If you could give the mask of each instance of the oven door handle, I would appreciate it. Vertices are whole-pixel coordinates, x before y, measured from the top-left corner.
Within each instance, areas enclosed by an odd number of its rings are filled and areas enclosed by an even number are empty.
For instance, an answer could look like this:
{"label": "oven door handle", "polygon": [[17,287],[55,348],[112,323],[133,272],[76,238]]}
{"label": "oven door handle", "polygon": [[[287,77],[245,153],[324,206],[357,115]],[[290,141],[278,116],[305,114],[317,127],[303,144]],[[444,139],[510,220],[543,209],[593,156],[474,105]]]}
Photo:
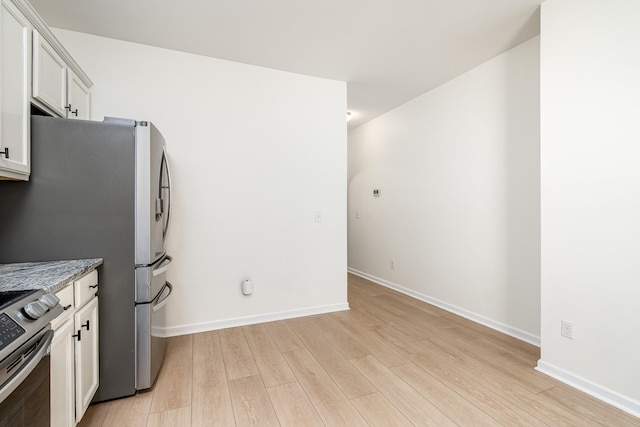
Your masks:
{"label": "oven door handle", "polygon": [[53,330],[48,330],[42,337],[37,344],[37,349],[31,353],[26,362],[17,372],[13,374],[8,381],[4,384],[0,390],[0,402],[2,402],[27,378],[43,358],[50,353],[50,347],[54,334]]}
{"label": "oven door handle", "polygon": [[[153,312],[155,312],[162,308],[167,302],[173,291],[173,287],[171,283],[167,281],[158,294],[158,295],[153,302],[152,307]],[[169,292],[163,299],[162,297],[166,288],[169,288]]]}

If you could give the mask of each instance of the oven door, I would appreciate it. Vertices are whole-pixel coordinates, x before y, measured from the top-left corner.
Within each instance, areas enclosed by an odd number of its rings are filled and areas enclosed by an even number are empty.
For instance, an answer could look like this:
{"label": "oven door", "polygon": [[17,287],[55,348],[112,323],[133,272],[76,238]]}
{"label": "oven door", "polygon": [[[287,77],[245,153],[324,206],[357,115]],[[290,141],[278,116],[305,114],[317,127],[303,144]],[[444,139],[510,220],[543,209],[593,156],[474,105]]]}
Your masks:
{"label": "oven door", "polygon": [[25,427],[50,426],[50,359],[49,354],[53,333],[48,326],[41,331],[17,350],[0,362],[0,380],[2,384],[0,388],[0,426]]}

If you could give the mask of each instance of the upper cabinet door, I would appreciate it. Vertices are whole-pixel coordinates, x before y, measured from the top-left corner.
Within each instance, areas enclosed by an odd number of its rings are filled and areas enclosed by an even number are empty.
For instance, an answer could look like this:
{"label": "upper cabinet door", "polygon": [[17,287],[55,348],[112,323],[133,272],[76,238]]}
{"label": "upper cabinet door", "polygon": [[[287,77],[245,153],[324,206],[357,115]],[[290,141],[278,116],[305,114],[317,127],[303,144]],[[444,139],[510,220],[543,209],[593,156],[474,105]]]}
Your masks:
{"label": "upper cabinet door", "polygon": [[30,90],[31,26],[28,20],[15,6],[11,1],[1,0],[0,11],[0,177],[6,177],[16,179],[28,179],[30,168]]}
{"label": "upper cabinet door", "polygon": [[68,104],[70,107],[67,113],[67,118],[90,120],[91,112],[91,97],[90,90],[72,70],[68,68],[67,72],[68,80],[67,79],[68,87]]}
{"label": "upper cabinet door", "polygon": [[50,44],[35,30],[33,32],[33,44],[34,48],[33,57],[33,97],[43,103],[50,108],[61,117],[66,117],[67,95],[67,66],[62,58],[58,55]]}

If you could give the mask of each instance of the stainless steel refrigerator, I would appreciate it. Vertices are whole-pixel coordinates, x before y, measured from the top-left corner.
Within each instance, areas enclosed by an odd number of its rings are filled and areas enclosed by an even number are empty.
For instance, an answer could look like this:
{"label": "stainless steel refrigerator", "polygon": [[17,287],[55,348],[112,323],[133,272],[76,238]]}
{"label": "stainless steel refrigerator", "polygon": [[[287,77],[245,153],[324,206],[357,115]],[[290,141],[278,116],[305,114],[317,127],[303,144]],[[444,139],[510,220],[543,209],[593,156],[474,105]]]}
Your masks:
{"label": "stainless steel refrigerator", "polygon": [[31,150],[32,170],[30,182],[0,181],[0,263],[39,261],[100,257],[105,260],[99,271],[100,383],[94,402],[131,395],[152,385],[163,361],[166,340],[155,333],[162,330],[165,308],[174,287],[165,278],[172,259],[165,251],[165,242],[170,220],[171,187],[164,140],[157,128],[148,122],[120,119],[107,119],[103,122],[63,119],[33,115],[31,125]]}

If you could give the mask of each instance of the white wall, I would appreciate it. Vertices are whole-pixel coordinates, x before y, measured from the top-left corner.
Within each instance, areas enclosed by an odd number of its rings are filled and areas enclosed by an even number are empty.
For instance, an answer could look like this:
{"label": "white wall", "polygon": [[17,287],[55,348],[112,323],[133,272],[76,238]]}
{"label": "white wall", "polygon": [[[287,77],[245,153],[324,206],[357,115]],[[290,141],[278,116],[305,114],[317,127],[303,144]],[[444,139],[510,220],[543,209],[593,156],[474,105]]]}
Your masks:
{"label": "white wall", "polygon": [[[539,250],[539,38],[534,38],[443,85],[354,130],[349,133],[349,266],[351,270],[531,342],[538,343],[540,315]],[[371,197],[374,187],[382,190],[379,198]],[[396,270],[389,269],[392,258],[396,261]],[[357,209],[362,217],[356,220]]]}
{"label": "white wall", "polygon": [[[56,29],[55,34],[94,81],[92,118],[100,121],[105,116],[126,117],[153,121],[165,136],[174,186],[174,210],[167,249],[175,258],[167,278],[175,285],[175,297],[167,307],[168,334],[177,334],[263,320],[346,308],[346,87],[346,83],[310,77]],[[247,276],[253,279],[256,291],[249,297],[242,296],[239,283]],[[322,223],[313,222],[316,210],[322,213]]]}
{"label": "white wall", "polygon": [[[640,415],[640,3],[636,0],[548,0],[542,4],[541,49],[542,253],[542,358],[538,368]],[[574,339],[566,339],[559,334],[562,319],[573,322]]]}

